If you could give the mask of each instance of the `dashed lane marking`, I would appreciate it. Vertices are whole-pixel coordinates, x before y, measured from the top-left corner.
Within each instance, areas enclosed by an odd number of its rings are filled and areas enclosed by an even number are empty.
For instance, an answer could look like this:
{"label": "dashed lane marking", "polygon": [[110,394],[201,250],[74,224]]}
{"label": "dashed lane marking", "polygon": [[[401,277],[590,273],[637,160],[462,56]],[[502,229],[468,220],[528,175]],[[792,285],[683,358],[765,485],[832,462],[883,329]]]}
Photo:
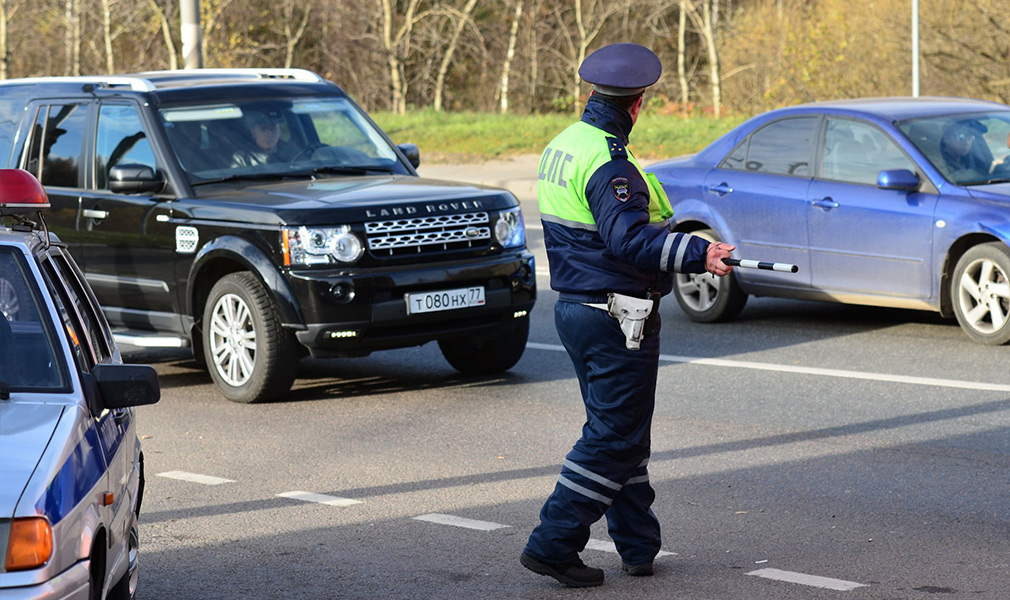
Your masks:
{"label": "dashed lane marking", "polygon": [[[659,360],[667,362],[759,370],[788,373],[885,382],[984,391],[1010,392],[1010,385],[993,383],[887,374],[867,372],[773,364],[769,363],[669,355],[661,354]],[[527,343],[528,348],[566,352],[561,345],[534,343]]]}
{"label": "dashed lane marking", "polygon": [[439,524],[459,527],[484,531],[490,531],[509,527],[510,526],[491,522],[476,520],[444,514],[433,513],[414,517],[414,519]]}
{"label": "dashed lane marking", "polygon": [[781,570],[770,568],[766,568],[746,573],[750,575],[780,581],[840,591],[850,591],[867,585],[854,582]]}
{"label": "dashed lane marking", "polygon": [[[618,554],[615,544],[613,541],[595,539],[590,538],[585,549],[601,551]],[[657,558],[665,556],[673,556],[677,553],[660,550],[657,556]]]}
{"label": "dashed lane marking", "polygon": [[179,480],[206,485],[220,485],[226,483],[232,483],[234,480],[206,475],[192,473],[180,471],[170,471],[157,474],[157,476],[166,478]]}
{"label": "dashed lane marking", "polygon": [[291,499],[340,507],[345,507],[364,503],[361,501],[352,499],[300,491],[291,491],[277,494],[277,496]]}

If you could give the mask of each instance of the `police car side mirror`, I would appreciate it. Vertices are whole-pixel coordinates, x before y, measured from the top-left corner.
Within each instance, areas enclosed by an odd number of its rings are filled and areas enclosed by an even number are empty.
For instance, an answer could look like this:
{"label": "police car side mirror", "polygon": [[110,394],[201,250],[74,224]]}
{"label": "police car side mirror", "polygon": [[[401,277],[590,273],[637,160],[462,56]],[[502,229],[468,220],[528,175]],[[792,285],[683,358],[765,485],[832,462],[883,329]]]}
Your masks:
{"label": "police car side mirror", "polygon": [[165,188],[165,179],[150,166],[138,164],[122,164],[111,168],[109,174],[109,189],[114,192],[121,193],[131,193],[160,192]]}
{"label": "police car side mirror", "polygon": [[397,145],[397,149],[403,154],[414,168],[419,167],[420,163],[419,149],[416,144],[408,143]]}
{"label": "police car side mirror", "polygon": [[117,364],[98,364],[91,371],[97,385],[103,407],[109,409],[114,409],[153,404],[160,400],[160,384],[155,369],[149,365]]}

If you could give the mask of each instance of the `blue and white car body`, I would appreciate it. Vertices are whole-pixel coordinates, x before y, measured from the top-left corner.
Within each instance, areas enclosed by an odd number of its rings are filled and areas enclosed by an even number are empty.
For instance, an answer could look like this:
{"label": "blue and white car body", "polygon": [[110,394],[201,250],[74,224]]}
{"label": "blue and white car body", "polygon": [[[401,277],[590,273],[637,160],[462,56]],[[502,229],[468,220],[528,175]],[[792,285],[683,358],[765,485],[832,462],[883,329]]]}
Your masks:
{"label": "blue and white car body", "polygon": [[[156,402],[160,395],[155,372],[147,365],[125,365],[90,288],[64,246],[44,233],[26,227],[22,218],[9,228],[0,223],[0,482],[0,548],[4,551],[0,569],[0,599],[11,600],[62,598],[132,598],[137,588],[138,518],[143,490],[143,463],[134,406]],[[0,171],[0,215],[14,210],[4,206],[9,171]]]}
{"label": "blue and white car body", "polygon": [[[797,298],[937,311],[947,317],[955,316],[969,336],[982,343],[1003,344],[1010,340],[1010,258],[1010,164],[1006,139],[1010,131],[1010,107],[999,103],[956,98],[884,98],[815,103],[775,110],[750,119],[697,154],[650,165],[672,199],[676,229],[695,232],[736,245],[735,257],[798,265],[798,273],[740,269],[721,281],[707,276],[679,276],[675,291],[679,304],[696,321],[727,321],[740,312],[748,295]],[[974,140],[962,164],[954,166],[946,141],[960,127]]]}

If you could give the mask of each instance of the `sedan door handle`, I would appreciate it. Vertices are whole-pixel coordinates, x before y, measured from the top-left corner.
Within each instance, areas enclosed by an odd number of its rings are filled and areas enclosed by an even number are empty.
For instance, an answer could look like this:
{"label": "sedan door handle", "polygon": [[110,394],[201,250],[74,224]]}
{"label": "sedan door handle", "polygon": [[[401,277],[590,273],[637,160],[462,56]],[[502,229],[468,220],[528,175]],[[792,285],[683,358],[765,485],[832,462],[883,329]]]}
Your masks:
{"label": "sedan door handle", "polygon": [[719,195],[724,196],[734,191],[732,187],[724,182],[709,188],[710,191]]}
{"label": "sedan door handle", "polygon": [[839,204],[829,197],[825,197],[825,198],[817,200],[812,200],[811,203],[813,205],[821,208],[827,210],[838,208]]}
{"label": "sedan door handle", "polygon": [[108,212],[103,210],[93,209],[83,209],[82,214],[85,218],[89,218],[99,220],[104,219],[108,216]]}

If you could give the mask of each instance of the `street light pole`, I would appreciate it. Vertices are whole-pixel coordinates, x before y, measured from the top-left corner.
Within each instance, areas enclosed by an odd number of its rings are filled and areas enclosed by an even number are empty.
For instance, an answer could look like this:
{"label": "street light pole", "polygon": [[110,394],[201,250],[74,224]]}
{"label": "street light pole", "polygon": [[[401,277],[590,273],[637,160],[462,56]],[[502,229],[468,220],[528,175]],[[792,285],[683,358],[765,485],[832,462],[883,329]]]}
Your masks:
{"label": "street light pole", "polygon": [[181,0],[180,8],[182,48],[185,69],[197,69],[202,68],[202,33],[200,25],[200,0]]}
{"label": "street light pole", "polygon": [[912,24],[911,29],[912,43],[912,97],[919,97],[919,12],[918,8],[919,4],[919,0],[912,0]]}

